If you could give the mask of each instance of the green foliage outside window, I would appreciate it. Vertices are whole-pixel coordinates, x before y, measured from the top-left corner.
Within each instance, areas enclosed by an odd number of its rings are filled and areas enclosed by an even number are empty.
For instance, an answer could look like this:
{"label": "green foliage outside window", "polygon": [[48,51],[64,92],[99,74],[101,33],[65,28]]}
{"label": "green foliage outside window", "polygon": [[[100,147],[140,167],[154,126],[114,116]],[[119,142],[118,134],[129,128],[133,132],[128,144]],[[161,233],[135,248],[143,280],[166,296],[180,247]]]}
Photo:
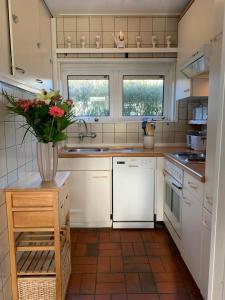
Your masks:
{"label": "green foliage outside window", "polygon": [[163,116],[163,107],[164,85],[164,79],[123,79],[123,116]]}

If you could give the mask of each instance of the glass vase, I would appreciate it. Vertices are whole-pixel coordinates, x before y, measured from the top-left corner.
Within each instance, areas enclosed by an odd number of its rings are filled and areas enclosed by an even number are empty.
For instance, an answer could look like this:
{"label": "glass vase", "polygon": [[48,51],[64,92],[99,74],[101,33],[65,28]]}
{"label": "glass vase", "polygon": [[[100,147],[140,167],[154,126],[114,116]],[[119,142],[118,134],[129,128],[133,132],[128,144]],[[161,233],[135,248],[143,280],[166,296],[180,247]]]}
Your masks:
{"label": "glass vase", "polygon": [[57,143],[51,143],[53,142],[45,143],[37,142],[37,163],[40,174],[41,177],[43,181],[50,181],[54,180],[55,176],[56,176],[58,160],[58,147]]}

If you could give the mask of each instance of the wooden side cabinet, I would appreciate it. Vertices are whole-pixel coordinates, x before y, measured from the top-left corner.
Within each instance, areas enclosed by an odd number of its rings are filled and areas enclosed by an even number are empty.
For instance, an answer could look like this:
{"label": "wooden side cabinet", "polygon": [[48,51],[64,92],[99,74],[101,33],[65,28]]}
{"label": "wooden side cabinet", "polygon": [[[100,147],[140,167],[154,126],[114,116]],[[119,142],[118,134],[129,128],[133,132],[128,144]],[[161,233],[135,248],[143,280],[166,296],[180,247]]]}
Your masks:
{"label": "wooden side cabinet", "polygon": [[8,228],[10,251],[10,259],[12,282],[13,300],[23,300],[27,299],[32,300],[60,300],[65,299],[68,283],[71,271],[70,240],[69,213],[68,183],[69,172],[58,172],[54,182],[42,182],[38,173],[32,173],[27,177],[14,183],[5,190],[6,203],[7,207]]}

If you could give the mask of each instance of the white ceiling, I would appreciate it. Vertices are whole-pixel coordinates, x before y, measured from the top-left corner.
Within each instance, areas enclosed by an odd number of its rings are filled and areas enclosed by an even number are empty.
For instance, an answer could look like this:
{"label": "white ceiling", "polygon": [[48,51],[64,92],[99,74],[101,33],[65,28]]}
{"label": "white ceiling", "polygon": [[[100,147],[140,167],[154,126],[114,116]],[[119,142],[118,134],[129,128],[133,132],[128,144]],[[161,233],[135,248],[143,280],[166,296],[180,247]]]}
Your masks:
{"label": "white ceiling", "polygon": [[76,14],[74,15],[83,14],[113,14],[117,15],[119,14],[126,15],[141,14],[139,15],[150,14],[177,14],[181,13],[189,1],[190,0],[45,0],[45,1],[51,12],[54,16],[58,15],[69,14]]}

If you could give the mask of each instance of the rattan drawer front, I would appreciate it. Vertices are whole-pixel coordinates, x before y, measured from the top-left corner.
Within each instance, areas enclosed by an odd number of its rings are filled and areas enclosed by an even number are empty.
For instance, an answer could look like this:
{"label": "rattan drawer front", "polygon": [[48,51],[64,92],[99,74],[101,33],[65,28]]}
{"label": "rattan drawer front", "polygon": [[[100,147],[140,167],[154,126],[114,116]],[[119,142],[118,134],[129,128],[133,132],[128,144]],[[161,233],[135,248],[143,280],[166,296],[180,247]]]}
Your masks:
{"label": "rattan drawer front", "polygon": [[12,206],[15,207],[49,207],[53,206],[53,194],[52,192],[48,192],[36,193],[38,192],[31,193],[33,192],[28,193],[24,193],[20,192],[22,193],[13,193],[12,196]]}
{"label": "rattan drawer front", "polygon": [[20,277],[22,278],[18,278],[18,290],[19,300],[56,300],[56,280],[53,276],[53,278],[49,277],[36,277],[26,278]]}
{"label": "rattan drawer front", "polygon": [[13,212],[13,215],[14,227],[27,228],[32,227],[30,228],[36,227],[40,228],[41,227],[53,227],[54,225],[54,216],[53,211],[40,211],[42,212],[36,211],[27,211],[25,212]]}

